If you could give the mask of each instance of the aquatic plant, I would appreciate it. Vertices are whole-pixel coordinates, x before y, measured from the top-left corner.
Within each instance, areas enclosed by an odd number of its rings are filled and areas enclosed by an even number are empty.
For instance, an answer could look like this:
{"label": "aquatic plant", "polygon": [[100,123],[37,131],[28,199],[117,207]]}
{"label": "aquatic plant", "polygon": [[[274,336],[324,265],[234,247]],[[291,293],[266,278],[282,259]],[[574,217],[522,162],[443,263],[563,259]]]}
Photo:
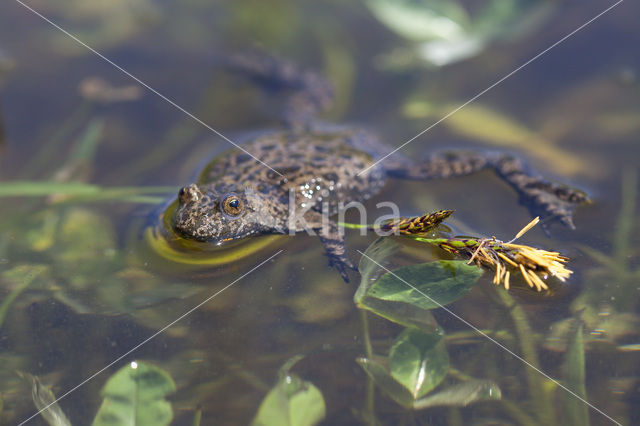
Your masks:
{"label": "aquatic plant", "polygon": [[[520,273],[529,287],[534,288],[538,291],[547,290],[549,286],[543,281],[549,277],[554,277],[564,282],[573,272],[564,266],[569,259],[558,252],[554,252],[532,247],[527,245],[512,243],[540,222],[538,216],[528,224],[510,241],[504,242],[493,237],[489,238],[458,236],[439,238],[428,238],[428,234],[436,229],[445,220],[453,214],[453,210],[442,210],[420,216],[390,220],[379,225],[366,225],[369,229],[407,236],[419,241],[434,245],[458,257],[469,258],[469,264],[474,263],[478,266],[488,268],[495,271],[493,283],[497,285],[502,284],[506,289],[510,289],[510,280],[514,273]],[[356,228],[360,225],[344,224],[345,226]]]}

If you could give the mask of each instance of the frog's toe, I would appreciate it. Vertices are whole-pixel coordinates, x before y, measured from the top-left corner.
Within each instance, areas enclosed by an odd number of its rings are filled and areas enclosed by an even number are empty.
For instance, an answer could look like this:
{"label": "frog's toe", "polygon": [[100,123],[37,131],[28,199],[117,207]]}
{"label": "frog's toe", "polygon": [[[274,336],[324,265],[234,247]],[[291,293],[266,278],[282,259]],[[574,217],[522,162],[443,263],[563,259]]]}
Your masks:
{"label": "frog's toe", "polygon": [[355,266],[347,256],[344,253],[343,255],[335,256],[329,255],[329,266],[335,267],[345,282],[349,282],[348,270],[358,270]]}
{"label": "frog's toe", "polygon": [[539,184],[527,186],[523,192],[522,197],[523,203],[528,206],[533,216],[538,215],[544,217],[554,218],[567,227],[571,229],[575,229],[575,225],[573,219],[574,212],[578,206],[590,202],[589,197],[582,191],[568,187],[549,183]]}

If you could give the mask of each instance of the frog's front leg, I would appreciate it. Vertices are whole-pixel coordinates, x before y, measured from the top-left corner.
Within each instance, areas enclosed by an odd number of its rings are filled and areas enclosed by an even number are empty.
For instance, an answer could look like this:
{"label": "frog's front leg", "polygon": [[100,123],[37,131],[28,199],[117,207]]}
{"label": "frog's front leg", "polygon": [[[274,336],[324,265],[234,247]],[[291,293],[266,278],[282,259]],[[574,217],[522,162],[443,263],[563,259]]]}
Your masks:
{"label": "frog's front leg", "polygon": [[349,278],[347,273],[348,269],[357,270],[357,269],[347,255],[344,237],[340,232],[337,224],[328,218],[324,216],[319,212],[312,210],[305,212],[304,218],[307,224],[313,231],[317,233],[324,247],[326,255],[328,256],[330,265],[336,268],[345,282],[349,282]]}
{"label": "frog's front leg", "polygon": [[465,151],[452,151],[431,155],[424,161],[417,163],[401,157],[397,157],[384,164],[390,176],[404,179],[423,180],[452,177],[470,174],[488,168],[492,169],[518,192],[522,204],[528,207],[532,215],[554,217],[570,228],[574,228],[573,219],[573,212],[578,205],[590,200],[584,192],[562,185],[549,182],[534,174],[530,173],[522,161],[510,155],[497,152],[484,153]]}

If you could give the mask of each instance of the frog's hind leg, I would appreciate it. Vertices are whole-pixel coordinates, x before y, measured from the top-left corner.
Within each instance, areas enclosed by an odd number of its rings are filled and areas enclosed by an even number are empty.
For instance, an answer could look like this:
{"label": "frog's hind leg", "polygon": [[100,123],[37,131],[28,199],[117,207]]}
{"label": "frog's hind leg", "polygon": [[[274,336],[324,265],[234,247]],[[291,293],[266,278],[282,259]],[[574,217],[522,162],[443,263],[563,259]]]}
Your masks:
{"label": "frog's hind leg", "polygon": [[530,173],[522,161],[512,156],[502,153],[482,153],[466,151],[435,153],[422,162],[416,163],[406,159],[400,158],[393,159],[387,164],[383,162],[389,176],[402,179],[425,180],[467,175],[488,168],[492,169],[518,192],[522,204],[529,208],[531,215],[545,217],[554,217],[569,228],[574,229],[573,212],[578,205],[589,201],[587,195],[582,191],[565,186],[549,182],[534,174]]}
{"label": "frog's hind leg", "polygon": [[349,282],[349,278],[347,272],[349,269],[353,270],[357,270],[357,269],[347,255],[344,238],[338,231],[338,227],[333,223],[328,234],[319,233],[319,237],[323,245],[325,252],[329,259],[329,265],[336,268],[345,282]]}
{"label": "frog's hind leg", "polygon": [[357,269],[347,255],[344,236],[335,222],[323,217],[321,212],[311,210],[306,213],[304,217],[306,223],[313,231],[317,233],[323,245],[325,252],[329,259],[329,265],[336,268],[345,282],[349,282],[348,269],[357,270]]}
{"label": "frog's hind leg", "polygon": [[267,90],[271,90],[282,93],[285,97],[283,109],[280,117],[289,128],[304,129],[313,125],[317,113],[327,108],[333,102],[334,94],[332,85],[320,75],[312,71],[305,70],[291,62],[265,52],[257,51],[232,54],[226,58],[226,67],[230,72],[243,75],[251,79]]}

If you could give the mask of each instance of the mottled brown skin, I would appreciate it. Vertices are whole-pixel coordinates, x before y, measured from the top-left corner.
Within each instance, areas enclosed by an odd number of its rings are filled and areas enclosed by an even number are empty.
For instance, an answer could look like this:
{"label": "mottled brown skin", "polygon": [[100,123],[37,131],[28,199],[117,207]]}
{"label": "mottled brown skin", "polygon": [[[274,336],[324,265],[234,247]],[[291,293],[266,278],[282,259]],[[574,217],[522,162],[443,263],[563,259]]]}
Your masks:
{"label": "mottled brown skin", "polygon": [[[201,174],[197,182],[182,189],[179,195],[179,205],[174,217],[174,228],[185,237],[218,244],[252,235],[301,232],[308,228],[319,235],[332,262],[346,279],[345,267],[354,267],[345,253],[344,241],[334,222],[328,222],[326,232],[321,232],[323,224],[321,212],[324,204],[329,215],[336,215],[341,203],[366,200],[377,193],[386,182],[386,172],[380,167],[375,167],[358,177],[359,172],[373,163],[376,158],[355,146],[367,144],[369,136],[363,132],[333,129],[324,131],[282,131],[263,134],[242,147],[275,170],[269,169],[241,150],[235,148],[213,160]],[[243,206],[243,213],[234,218],[225,211],[223,201],[229,196],[238,197]],[[289,206],[290,196],[296,209],[290,215]]]}
{"label": "mottled brown skin", "polygon": [[[422,161],[417,162],[397,154],[385,159],[361,175],[357,174],[376,162],[376,158],[392,150],[378,142],[371,134],[356,129],[311,125],[306,112],[302,121],[298,115],[288,130],[265,133],[253,139],[242,148],[274,169],[270,169],[240,149],[232,149],[216,158],[205,168],[196,182],[180,190],[178,207],[174,217],[174,227],[183,237],[218,244],[255,235],[303,232],[306,226],[318,233],[330,261],[348,282],[347,269],[355,269],[345,252],[344,240],[335,222],[328,220],[323,230],[322,206],[331,215],[337,214],[340,203],[366,200],[380,191],[388,177],[415,180],[426,180],[464,175],[490,167],[519,193],[521,202],[529,207],[533,215],[554,216],[569,227],[573,227],[572,214],[577,205],[587,200],[585,193],[551,183],[529,174],[519,159],[500,153],[452,152],[435,154]],[[305,90],[305,80],[320,94],[325,95],[315,84],[319,81],[304,73],[298,82],[290,64],[279,70],[279,63],[261,55],[256,71],[262,79],[264,74],[275,75],[275,81],[288,87],[299,85],[290,100],[297,106],[306,96],[313,105],[304,110],[311,110],[324,103],[325,99],[309,95],[313,90]],[[289,197],[294,199],[295,213],[289,211]]]}

